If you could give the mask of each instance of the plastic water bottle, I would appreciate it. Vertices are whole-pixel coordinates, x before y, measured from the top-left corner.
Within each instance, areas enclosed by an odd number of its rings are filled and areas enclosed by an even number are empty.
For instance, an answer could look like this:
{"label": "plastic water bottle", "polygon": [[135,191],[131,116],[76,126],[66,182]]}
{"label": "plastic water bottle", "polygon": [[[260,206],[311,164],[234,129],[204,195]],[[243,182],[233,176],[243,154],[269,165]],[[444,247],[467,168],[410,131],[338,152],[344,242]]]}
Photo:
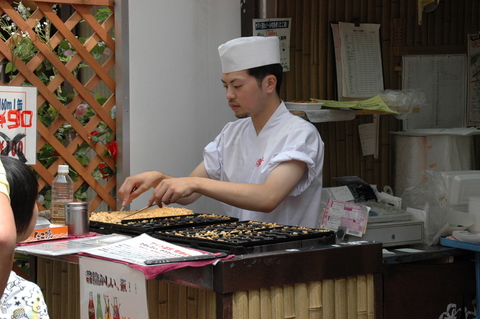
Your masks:
{"label": "plastic water bottle", "polygon": [[58,173],[54,180],[52,184],[52,192],[51,209],[52,218],[51,222],[55,224],[65,224],[65,204],[73,201],[74,184],[72,180],[68,174],[69,170],[69,165],[58,165]]}

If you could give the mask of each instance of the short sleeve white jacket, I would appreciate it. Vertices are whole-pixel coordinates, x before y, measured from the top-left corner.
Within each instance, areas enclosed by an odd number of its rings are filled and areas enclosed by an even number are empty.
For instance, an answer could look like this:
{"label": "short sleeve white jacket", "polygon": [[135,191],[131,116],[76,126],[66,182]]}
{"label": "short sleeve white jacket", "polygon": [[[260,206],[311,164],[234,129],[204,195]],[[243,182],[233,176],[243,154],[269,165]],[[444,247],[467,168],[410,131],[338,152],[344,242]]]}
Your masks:
{"label": "short sleeve white jacket", "polygon": [[304,161],[307,165],[307,172],[300,182],[276,209],[270,213],[266,213],[250,211],[224,204],[226,215],[246,220],[251,220],[277,223],[287,225],[296,225],[310,227],[318,227],[320,208],[324,154],[324,144],[316,127],[310,123],[289,113],[283,101],[257,137],[251,118],[240,119],[227,124],[213,142],[207,145],[204,150],[204,162],[206,170],[210,178],[218,180],[240,183],[250,183],[263,184],[271,171],[283,162],[293,160]]}

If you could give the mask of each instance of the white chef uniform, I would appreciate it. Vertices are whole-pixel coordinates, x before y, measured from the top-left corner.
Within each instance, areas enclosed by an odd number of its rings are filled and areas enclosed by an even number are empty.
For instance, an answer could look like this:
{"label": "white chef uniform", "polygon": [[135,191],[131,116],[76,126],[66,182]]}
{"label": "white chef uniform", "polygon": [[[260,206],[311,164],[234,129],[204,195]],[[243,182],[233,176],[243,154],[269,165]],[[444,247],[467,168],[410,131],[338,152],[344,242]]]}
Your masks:
{"label": "white chef uniform", "polygon": [[287,225],[296,225],[310,227],[318,227],[319,218],[321,214],[320,207],[324,153],[324,144],[317,129],[310,123],[290,113],[282,101],[281,104],[257,137],[251,118],[241,119],[227,124],[213,142],[207,145],[204,150],[204,162],[207,172],[212,179],[231,182],[263,184],[271,171],[283,162],[293,160],[304,161],[307,165],[307,172],[300,182],[276,209],[269,213],[255,212],[224,204],[226,215],[244,220],[271,222]]}

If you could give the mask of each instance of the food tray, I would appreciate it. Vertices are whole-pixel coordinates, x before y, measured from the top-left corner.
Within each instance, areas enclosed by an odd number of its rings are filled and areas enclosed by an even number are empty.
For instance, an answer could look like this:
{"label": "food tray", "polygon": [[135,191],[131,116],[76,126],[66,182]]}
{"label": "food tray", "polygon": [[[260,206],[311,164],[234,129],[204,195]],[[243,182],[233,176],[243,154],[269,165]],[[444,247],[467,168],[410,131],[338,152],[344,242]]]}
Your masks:
{"label": "food tray", "polygon": [[292,111],[301,111],[314,110],[318,110],[322,109],[323,102],[322,104],[322,102],[306,101],[304,102],[285,102],[285,104],[288,110]]}
{"label": "food tray", "polygon": [[95,232],[101,234],[110,234],[114,233],[113,228],[113,226],[116,224],[110,223],[106,223],[94,221],[89,221],[89,229],[91,232]]}
{"label": "food tray", "polygon": [[193,226],[207,225],[219,223],[232,222],[238,221],[238,219],[233,217],[211,214],[200,214],[196,213],[191,215],[186,215],[162,217],[123,220],[122,224],[104,223],[91,221],[89,226],[93,229],[106,230],[104,231],[127,234],[136,234],[149,233],[158,230],[163,230]]}
{"label": "food tray", "polygon": [[286,249],[321,246],[335,243],[334,232],[330,231],[296,226],[289,226],[274,224],[249,221],[236,222],[203,226],[155,231],[151,234],[153,237],[198,249],[214,251],[221,251],[236,254],[250,253]]}

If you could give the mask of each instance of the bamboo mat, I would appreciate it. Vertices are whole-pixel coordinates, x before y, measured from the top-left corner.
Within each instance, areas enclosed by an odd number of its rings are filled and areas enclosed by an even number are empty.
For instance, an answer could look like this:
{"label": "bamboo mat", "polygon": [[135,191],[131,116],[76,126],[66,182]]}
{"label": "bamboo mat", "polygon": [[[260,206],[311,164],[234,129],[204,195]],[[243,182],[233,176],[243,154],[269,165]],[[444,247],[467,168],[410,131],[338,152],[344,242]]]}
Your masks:
{"label": "bamboo mat", "polygon": [[330,318],[337,319],[366,318],[371,319],[375,318],[374,281],[373,275],[363,275],[345,278],[333,279],[273,287],[265,289],[235,292],[233,296],[233,319],[283,319],[298,318],[317,319]]}

